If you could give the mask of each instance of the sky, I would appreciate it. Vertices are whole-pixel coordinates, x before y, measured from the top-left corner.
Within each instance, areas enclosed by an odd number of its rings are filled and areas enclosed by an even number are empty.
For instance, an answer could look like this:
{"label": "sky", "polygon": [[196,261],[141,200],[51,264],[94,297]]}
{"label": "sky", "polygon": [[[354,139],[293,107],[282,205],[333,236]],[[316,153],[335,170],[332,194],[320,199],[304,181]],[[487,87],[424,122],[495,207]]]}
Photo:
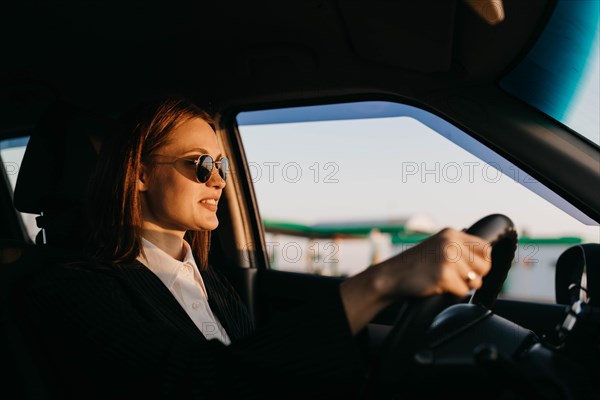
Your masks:
{"label": "sky", "polygon": [[545,237],[578,236],[587,241],[600,242],[600,227],[586,225],[518,183],[513,178],[543,186],[530,177],[516,176],[523,172],[506,166],[501,172],[492,165],[484,162],[410,116],[354,120],[306,122],[241,126],[240,131],[252,175],[262,218],[308,223],[373,219],[405,218],[414,215],[421,215],[430,218],[438,228],[448,226],[460,229],[468,227],[480,218],[493,213],[502,213],[512,219],[518,230],[530,236]]}

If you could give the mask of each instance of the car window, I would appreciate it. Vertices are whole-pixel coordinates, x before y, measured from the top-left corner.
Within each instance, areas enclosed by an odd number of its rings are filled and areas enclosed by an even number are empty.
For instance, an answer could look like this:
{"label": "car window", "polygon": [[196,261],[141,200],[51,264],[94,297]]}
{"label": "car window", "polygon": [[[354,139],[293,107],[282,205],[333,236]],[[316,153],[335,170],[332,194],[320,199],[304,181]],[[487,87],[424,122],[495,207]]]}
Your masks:
{"label": "car window", "polygon": [[[11,185],[11,190],[14,191],[19,171],[24,155],[29,138],[28,136],[22,136],[22,137],[0,140],[0,160],[2,161],[2,165]],[[26,213],[20,213],[25,227],[28,235],[33,241],[39,230],[35,219],[37,215]]]}
{"label": "car window", "polygon": [[349,276],[380,260],[406,250],[447,225],[461,230],[487,214],[502,213],[514,220],[520,239],[513,266],[502,292],[502,297],[554,302],[554,266],[560,253],[574,244],[599,241],[599,225],[517,167],[444,120],[430,113],[412,106],[386,102],[357,102],[353,103],[257,111],[240,113],[237,120],[265,230],[271,269],[339,276]]}

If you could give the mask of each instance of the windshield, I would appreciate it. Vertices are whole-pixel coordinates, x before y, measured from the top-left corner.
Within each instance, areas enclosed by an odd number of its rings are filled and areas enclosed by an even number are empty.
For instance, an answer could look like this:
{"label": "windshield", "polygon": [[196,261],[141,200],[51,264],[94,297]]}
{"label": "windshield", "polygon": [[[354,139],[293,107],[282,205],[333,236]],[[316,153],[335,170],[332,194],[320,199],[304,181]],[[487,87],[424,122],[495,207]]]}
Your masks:
{"label": "windshield", "polygon": [[600,2],[581,0],[559,0],[546,27],[534,45],[520,63],[499,82],[502,88],[570,128],[596,145],[600,145],[600,77],[599,24]]}

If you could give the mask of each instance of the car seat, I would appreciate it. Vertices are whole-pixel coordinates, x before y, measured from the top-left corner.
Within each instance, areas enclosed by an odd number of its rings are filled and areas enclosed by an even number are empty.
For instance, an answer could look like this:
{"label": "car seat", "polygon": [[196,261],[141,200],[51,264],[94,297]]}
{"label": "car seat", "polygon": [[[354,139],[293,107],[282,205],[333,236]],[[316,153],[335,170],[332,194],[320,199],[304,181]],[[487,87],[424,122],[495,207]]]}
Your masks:
{"label": "car seat", "polygon": [[113,127],[112,120],[84,109],[62,102],[58,102],[49,107],[36,125],[30,137],[18,175],[14,193],[14,207],[22,212],[37,214],[36,223],[41,229],[35,239],[35,243],[13,239],[0,240],[0,265],[2,272],[1,298],[2,324],[0,354],[9,371],[7,385],[3,390],[17,394],[19,398],[32,399],[49,399],[60,398],[61,389],[53,378],[52,371],[36,342],[41,332],[34,332],[26,318],[27,287],[39,273],[50,271],[57,263],[74,260],[81,256],[86,236],[85,204],[87,187],[94,169],[101,142]]}
{"label": "car seat", "polygon": [[600,379],[598,364],[600,360],[600,243],[586,243],[570,247],[561,254],[556,263],[555,287],[556,303],[565,305],[565,316],[563,322],[557,326],[557,332],[560,348],[572,359],[576,360],[589,371],[596,371],[595,376]]}
{"label": "car seat", "polygon": [[88,183],[93,172],[101,143],[107,132],[112,129],[111,120],[90,111],[64,103],[57,103],[50,107],[40,120],[29,140],[19,172],[14,192],[14,205],[19,211],[38,215],[37,224],[41,229],[35,240],[36,244],[45,244],[55,247],[72,250],[80,249],[84,238],[82,234],[86,230],[84,207]]}
{"label": "car seat", "polygon": [[561,254],[556,263],[555,282],[555,293],[556,303],[561,304],[570,305],[579,299],[583,291],[589,305],[597,307],[600,306],[600,244],[596,243],[586,243],[570,247]]}

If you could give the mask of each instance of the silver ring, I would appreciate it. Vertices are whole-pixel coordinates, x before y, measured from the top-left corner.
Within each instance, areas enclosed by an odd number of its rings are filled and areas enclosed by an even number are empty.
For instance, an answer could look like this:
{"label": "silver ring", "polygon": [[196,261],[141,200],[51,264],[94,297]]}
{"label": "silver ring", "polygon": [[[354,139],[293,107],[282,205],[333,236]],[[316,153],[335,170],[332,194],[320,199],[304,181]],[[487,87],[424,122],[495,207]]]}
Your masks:
{"label": "silver ring", "polygon": [[472,281],[478,278],[478,274],[473,271],[469,271],[469,273],[467,275],[467,281]]}

